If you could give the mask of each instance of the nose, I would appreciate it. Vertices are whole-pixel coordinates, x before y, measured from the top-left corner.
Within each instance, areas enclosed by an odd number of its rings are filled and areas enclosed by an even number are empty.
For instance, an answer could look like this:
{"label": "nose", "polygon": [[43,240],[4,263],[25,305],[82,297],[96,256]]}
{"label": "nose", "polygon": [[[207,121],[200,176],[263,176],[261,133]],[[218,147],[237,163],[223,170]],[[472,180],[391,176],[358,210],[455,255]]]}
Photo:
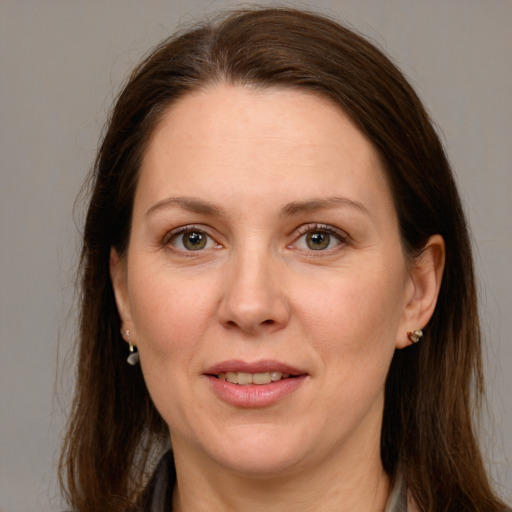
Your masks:
{"label": "nose", "polygon": [[218,311],[219,322],[227,329],[238,329],[243,332],[255,336],[275,332],[285,327],[289,321],[290,315],[290,308],[282,283],[282,270],[278,262],[268,254],[245,253],[233,255],[225,269],[223,291]]}

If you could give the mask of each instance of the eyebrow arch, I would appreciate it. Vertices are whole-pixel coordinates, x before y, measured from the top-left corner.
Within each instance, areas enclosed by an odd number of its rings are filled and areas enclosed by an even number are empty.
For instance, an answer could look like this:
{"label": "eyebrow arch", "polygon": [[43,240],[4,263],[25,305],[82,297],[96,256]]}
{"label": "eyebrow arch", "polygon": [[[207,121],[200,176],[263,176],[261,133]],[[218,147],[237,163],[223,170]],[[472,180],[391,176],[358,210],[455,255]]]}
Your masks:
{"label": "eyebrow arch", "polygon": [[177,207],[193,212],[201,214],[219,216],[223,213],[222,209],[206,201],[197,198],[189,197],[169,197],[158,202],[148,209],[145,215],[148,216],[159,210],[178,206]]}
{"label": "eyebrow arch", "polygon": [[[294,201],[287,204],[281,209],[281,216],[293,216],[301,213],[314,212],[323,209],[328,209],[343,206],[353,208],[369,215],[368,209],[362,203],[343,197],[332,197],[328,198],[321,198],[302,201]],[[209,202],[193,197],[169,197],[158,202],[149,208],[145,215],[149,216],[158,210],[177,207],[200,214],[219,216],[223,215],[223,210],[219,207]]]}
{"label": "eyebrow arch", "polygon": [[322,198],[296,202],[297,201],[291,202],[284,206],[281,213],[282,216],[293,216],[302,213],[315,212],[319,210],[340,207],[340,206],[352,208],[369,215],[368,209],[361,203],[345,197],[330,197],[328,198]]}

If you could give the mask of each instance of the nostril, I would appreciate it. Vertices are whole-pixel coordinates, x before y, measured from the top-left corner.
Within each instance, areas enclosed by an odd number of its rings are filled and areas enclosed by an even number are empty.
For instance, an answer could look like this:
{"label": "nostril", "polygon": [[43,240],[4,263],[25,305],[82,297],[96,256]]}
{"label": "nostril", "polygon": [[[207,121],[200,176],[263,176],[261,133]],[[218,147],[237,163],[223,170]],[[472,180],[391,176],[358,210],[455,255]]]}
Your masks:
{"label": "nostril", "polygon": [[264,325],[271,325],[275,323],[275,321],[271,319],[268,319],[264,321],[261,323]]}

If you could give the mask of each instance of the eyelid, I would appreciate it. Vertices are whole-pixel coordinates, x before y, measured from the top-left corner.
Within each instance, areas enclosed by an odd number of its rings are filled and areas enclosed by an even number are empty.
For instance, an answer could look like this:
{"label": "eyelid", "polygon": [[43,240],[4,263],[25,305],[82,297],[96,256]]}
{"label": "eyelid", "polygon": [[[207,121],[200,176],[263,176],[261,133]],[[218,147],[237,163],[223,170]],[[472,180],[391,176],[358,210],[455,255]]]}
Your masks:
{"label": "eyelid", "polygon": [[[331,225],[320,223],[310,223],[300,226],[296,231],[296,235],[293,241],[289,246],[293,249],[293,245],[303,236],[309,233],[318,231],[326,233],[335,237],[340,241],[340,245],[346,245],[351,241],[351,237],[344,231]],[[322,253],[329,253],[336,250],[338,247],[318,251],[310,250],[310,252],[319,254]]]}
{"label": "eyelid", "polygon": [[334,226],[327,224],[322,223],[318,223],[312,222],[314,223],[309,223],[302,225],[297,228],[297,233],[299,236],[315,230],[320,231],[324,231],[329,233],[334,234],[340,237],[340,239],[348,239],[349,235],[344,231]]}
{"label": "eyelid", "polygon": [[[211,231],[205,226],[193,224],[189,224],[182,226],[178,227],[166,232],[161,241],[161,245],[165,247],[169,247],[172,241],[181,234],[195,231],[199,232],[203,234],[212,240],[216,245],[216,247],[220,247],[221,245],[209,231]],[[181,252],[195,252],[193,251],[186,251],[178,249],[173,247],[174,250]]]}

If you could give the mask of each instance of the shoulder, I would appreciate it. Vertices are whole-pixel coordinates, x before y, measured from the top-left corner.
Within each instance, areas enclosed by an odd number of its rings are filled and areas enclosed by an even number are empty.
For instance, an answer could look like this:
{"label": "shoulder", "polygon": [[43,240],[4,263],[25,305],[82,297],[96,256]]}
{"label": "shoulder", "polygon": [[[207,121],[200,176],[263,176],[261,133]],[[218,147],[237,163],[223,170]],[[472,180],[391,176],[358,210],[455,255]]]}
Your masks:
{"label": "shoulder", "polygon": [[[393,488],[384,512],[420,512],[420,508],[414,499],[411,492],[408,491],[407,485],[405,479],[400,473],[394,478]],[[499,510],[502,512],[512,512],[512,509],[507,506],[504,508]]]}

